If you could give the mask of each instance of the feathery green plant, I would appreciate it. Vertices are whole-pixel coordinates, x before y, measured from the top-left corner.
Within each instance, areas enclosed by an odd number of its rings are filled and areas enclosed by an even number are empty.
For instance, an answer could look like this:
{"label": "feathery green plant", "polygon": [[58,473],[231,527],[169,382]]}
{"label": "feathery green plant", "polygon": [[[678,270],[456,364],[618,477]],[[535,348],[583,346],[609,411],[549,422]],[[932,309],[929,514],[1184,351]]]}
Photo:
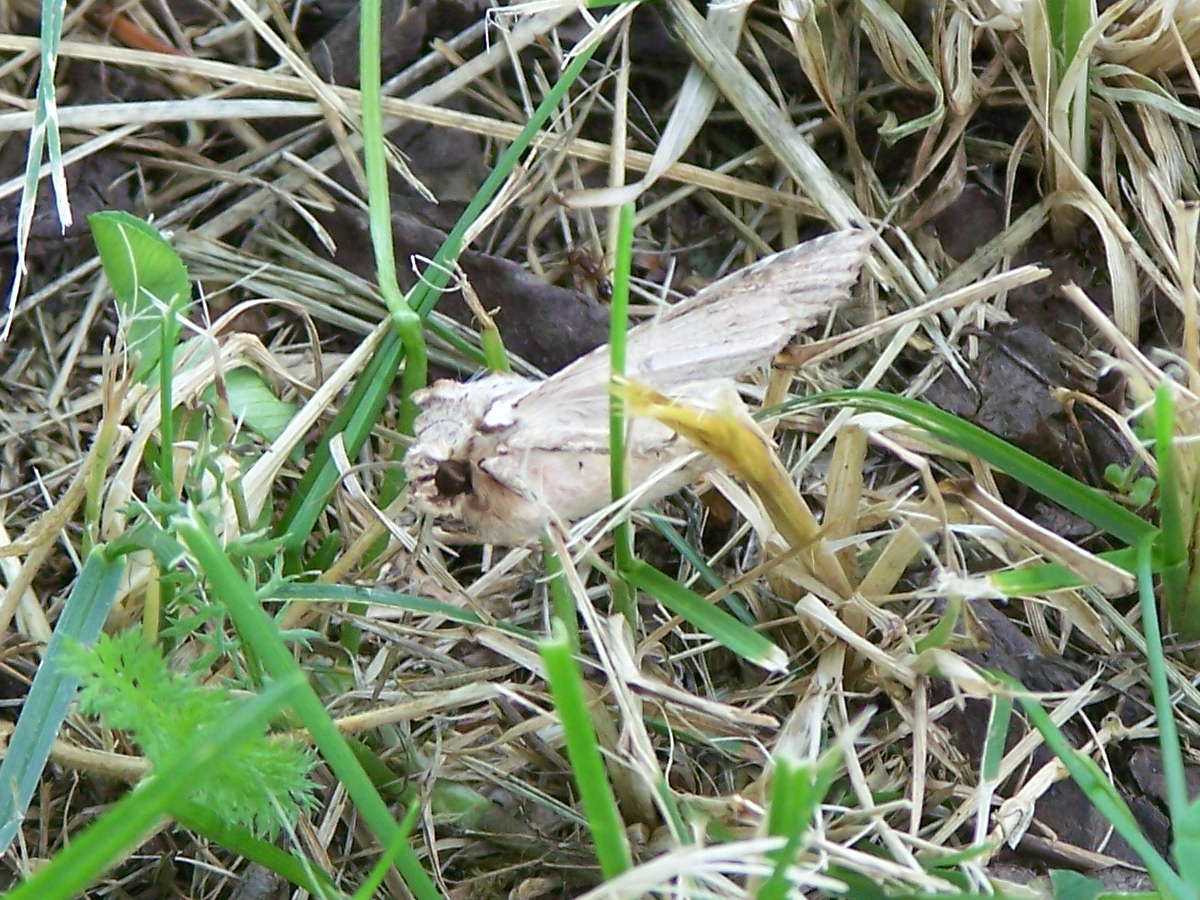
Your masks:
{"label": "feathery green plant", "polygon": [[[192,678],[170,670],[158,646],[146,642],[138,631],[130,630],[116,636],[102,635],[92,648],[75,647],[71,667],[82,681],[78,701],[81,713],[99,717],[107,727],[127,731],[152,763],[161,767],[193,735],[222,727],[242,701],[223,688],[201,686]],[[189,798],[230,822],[272,839],[315,804],[313,783],[306,777],[314,762],[312,754],[294,741],[276,740],[260,733],[206,768],[204,777],[196,780]]]}

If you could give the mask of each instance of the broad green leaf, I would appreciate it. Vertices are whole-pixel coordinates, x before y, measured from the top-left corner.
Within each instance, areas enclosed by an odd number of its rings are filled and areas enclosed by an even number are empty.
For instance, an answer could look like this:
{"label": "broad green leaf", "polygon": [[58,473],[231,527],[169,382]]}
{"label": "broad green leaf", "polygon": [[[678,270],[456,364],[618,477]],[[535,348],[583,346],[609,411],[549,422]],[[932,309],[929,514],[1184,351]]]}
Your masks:
{"label": "broad green leaf", "polygon": [[130,214],[119,211],[105,211],[88,216],[88,221],[107,278],[117,303],[123,335],[130,354],[137,359],[135,379],[144,380],[161,356],[161,336],[164,321],[169,321],[168,310],[183,314],[190,300],[190,281],[184,264],[165,238],[150,224]]}

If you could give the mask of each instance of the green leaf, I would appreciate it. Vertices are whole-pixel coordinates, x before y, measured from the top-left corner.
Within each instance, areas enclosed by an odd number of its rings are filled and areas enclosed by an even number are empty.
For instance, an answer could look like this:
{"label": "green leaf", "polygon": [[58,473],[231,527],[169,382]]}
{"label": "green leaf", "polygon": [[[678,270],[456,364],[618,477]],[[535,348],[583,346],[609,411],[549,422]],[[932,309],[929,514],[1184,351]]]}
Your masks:
{"label": "green leaf", "polygon": [[[192,735],[219,729],[242,702],[222,687],[202,686],[184,674],[170,670],[157,645],[146,642],[138,629],[114,636],[103,635],[92,650],[78,653],[76,667],[85,677],[78,703],[83,712],[101,717],[107,727],[128,732],[156,768],[160,770]],[[313,807],[312,784],[306,776],[313,763],[307,750],[295,742],[258,735],[207,767],[203,776],[192,779],[188,799],[220,816],[226,822],[274,839],[281,826],[293,824],[301,812]]]}
{"label": "green leaf", "polygon": [[261,732],[295,694],[305,686],[303,675],[298,670],[288,677],[270,684],[258,695],[243,703],[217,728],[195,735],[173,755],[170,762],[108,809],[106,813],[55,855],[50,862],[5,896],[12,900],[63,900],[80,896],[83,889],[138,844],[171,807],[190,790],[197,776],[255,734]]}
{"label": "green leaf", "polygon": [[[235,420],[242,423],[253,432],[270,441],[279,437],[297,411],[296,404],[281,400],[260,373],[252,368],[244,366],[230,370],[224,374],[230,410]],[[204,393],[205,400],[211,402],[215,399],[215,387],[211,386]]]}
{"label": "green leaf", "polygon": [[1053,870],[1050,874],[1054,900],[1095,900],[1104,889],[1103,884],[1096,879],[1089,878],[1077,872],[1066,870]]}
{"label": "green leaf", "polygon": [[0,833],[0,850],[7,849],[15,836],[36,788],[60,725],[74,696],[79,679],[68,663],[68,648],[94,642],[109,613],[125,568],[124,558],[111,555],[105,547],[97,547],[87,557],[56,624],[54,633],[28,693],[16,726],[8,742],[8,751],[0,767]]}
{"label": "green leaf", "polygon": [[731,615],[652,566],[636,559],[625,575],[632,584],[653,596],[667,608],[748,661],[771,671],[781,671],[787,666],[787,656],[781,649],[758,632],[746,626]]}
{"label": "green leaf", "polygon": [[101,262],[117,303],[123,335],[130,353],[138,359],[134,377],[140,381],[146,378],[161,356],[161,337],[165,311],[173,309],[182,315],[190,301],[191,286],[186,268],[166,239],[150,224],[128,213],[117,211],[94,213],[88,220]]}

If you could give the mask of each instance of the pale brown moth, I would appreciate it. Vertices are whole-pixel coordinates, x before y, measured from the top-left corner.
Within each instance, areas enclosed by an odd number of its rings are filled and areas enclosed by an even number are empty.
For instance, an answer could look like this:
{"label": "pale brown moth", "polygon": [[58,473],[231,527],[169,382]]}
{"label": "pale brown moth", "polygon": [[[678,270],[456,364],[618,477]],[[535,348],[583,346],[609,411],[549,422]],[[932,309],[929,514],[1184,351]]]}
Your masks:
{"label": "pale brown moth", "polygon": [[[460,538],[494,544],[520,544],[537,537],[553,515],[569,523],[604,507],[610,500],[608,447],[609,349],[605,344],[543,382],[512,375],[492,375],[468,383],[441,380],[414,396],[421,410],[405,465],[416,506]],[[843,230],[765,258],[722,279],[629,331],[626,376],[675,398],[704,401],[717,382],[725,384],[770,361],[798,333],[847,297],[866,258],[871,234]],[[685,440],[654,420],[636,419],[629,428],[627,470],[631,487],[692,450]],[[648,501],[671,492],[713,465],[706,457],[656,486]]]}

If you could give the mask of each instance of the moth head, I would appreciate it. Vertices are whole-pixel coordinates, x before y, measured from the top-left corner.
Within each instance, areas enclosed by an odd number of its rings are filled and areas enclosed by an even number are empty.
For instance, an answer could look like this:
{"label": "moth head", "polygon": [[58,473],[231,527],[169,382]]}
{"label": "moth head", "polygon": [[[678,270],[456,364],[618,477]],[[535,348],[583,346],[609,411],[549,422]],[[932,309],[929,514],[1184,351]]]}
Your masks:
{"label": "moth head", "polygon": [[441,380],[413,395],[421,411],[414,424],[414,441],[406,456],[404,464],[414,503],[421,512],[432,516],[445,526],[480,533],[479,521],[489,519],[489,509],[507,491],[482,467],[511,421],[513,403],[537,384],[526,379],[507,375],[497,375],[466,383]]}
{"label": "moth head", "polygon": [[439,517],[458,517],[464,496],[470,493],[473,482],[470,459],[466,456],[470,446],[469,435],[465,429],[453,427],[450,423],[441,423],[418,432],[417,438],[405,458],[404,465],[414,501],[422,512]]}
{"label": "moth head", "polygon": [[405,462],[414,503],[419,510],[435,519],[439,538],[454,543],[466,541],[512,545],[522,544],[539,533],[546,520],[545,509],[534,500],[523,495],[489,471],[494,460],[457,457],[439,454],[429,443],[413,446]]}
{"label": "moth head", "polygon": [[438,463],[434,476],[434,483],[440,495],[445,498],[452,498],[472,491],[472,482],[471,463],[466,460],[451,459]]}

